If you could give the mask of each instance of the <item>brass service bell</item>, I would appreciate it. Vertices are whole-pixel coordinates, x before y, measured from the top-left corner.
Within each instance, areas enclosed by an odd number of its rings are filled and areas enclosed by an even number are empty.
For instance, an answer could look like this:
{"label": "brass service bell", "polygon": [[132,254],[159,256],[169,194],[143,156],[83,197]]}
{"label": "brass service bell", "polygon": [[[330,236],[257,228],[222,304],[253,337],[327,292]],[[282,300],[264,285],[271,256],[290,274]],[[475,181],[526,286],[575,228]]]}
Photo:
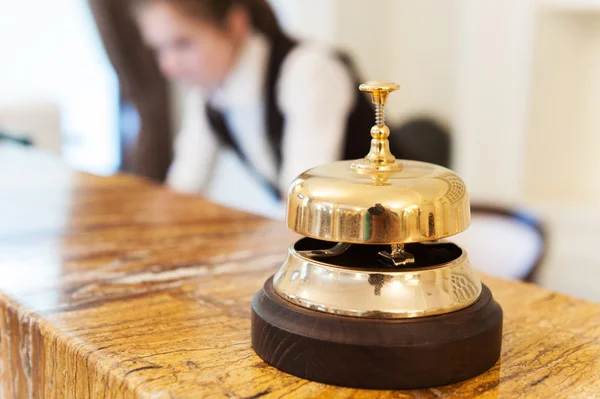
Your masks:
{"label": "brass service bell", "polygon": [[467,190],[462,179],[449,169],[428,163],[396,159],[389,150],[390,129],[385,125],[385,106],[389,94],[400,87],[393,82],[367,82],[359,90],[371,93],[376,115],[369,154],[364,159],[321,165],[302,173],[290,186],[287,205],[287,226],[304,237],[291,246],[281,268],[254,298],[252,318],[252,344],[258,355],[268,363],[284,371],[306,379],[343,386],[374,389],[404,389],[436,386],[460,381],[484,372],[495,364],[500,354],[503,312],[471,267],[466,251],[446,239],[464,231],[470,224],[470,205]]}

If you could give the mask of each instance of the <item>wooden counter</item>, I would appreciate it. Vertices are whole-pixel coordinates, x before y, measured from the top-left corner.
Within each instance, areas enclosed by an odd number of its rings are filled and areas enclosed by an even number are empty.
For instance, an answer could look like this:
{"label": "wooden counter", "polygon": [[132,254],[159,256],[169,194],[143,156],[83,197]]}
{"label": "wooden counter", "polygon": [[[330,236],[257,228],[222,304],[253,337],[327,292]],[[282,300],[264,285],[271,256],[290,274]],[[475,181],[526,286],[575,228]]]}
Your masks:
{"label": "wooden counter", "polygon": [[34,152],[0,146],[0,398],[272,398],[291,397],[358,398],[518,397],[537,398],[600,398],[600,306],[571,298],[533,286],[483,277],[506,313],[502,359],[492,370],[477,378],[450,386],[418,391],[396,392],[361,391],[318,384],[289,376],[265,364],[250,348],[250,299],[283,260],[287,246],[296,238],[282,224],[214,205],[200,198],[182,196],[134,177],[122,176],[104,178],[72,172],[49,156]]}

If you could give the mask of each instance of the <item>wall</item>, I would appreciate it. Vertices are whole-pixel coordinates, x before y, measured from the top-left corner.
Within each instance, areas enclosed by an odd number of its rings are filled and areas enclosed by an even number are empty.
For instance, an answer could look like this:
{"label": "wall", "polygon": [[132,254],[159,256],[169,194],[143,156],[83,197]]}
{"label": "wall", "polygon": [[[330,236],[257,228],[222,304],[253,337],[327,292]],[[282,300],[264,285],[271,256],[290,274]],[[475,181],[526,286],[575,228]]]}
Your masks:
{"label": "wall", "polygon": [[457,89],[453,123],[456,132],[455,151],[456,169],[465,180],[474,199],[482,201],[520,202],[522,198],[523,182],[524,144],[527,131],[527,107],[530,89],[531,47],[533,32],[533,2],[526,0],[486,1],[476,0],[465,0],[460,2],[461,7],[459,24],[460,28],[456,82]]}
{"label": "wall", "polygon": [[600,165],[598,158],[600,141],[600,9],[595,12],[575,12],[558,8],[542,7],[536,15],[536,36],[535,61],[532,78],[531,116],[526,151],[527,156],[525,194],[527,200],[534,203],[542,202],[570,206],[583,205],[600,209]]}

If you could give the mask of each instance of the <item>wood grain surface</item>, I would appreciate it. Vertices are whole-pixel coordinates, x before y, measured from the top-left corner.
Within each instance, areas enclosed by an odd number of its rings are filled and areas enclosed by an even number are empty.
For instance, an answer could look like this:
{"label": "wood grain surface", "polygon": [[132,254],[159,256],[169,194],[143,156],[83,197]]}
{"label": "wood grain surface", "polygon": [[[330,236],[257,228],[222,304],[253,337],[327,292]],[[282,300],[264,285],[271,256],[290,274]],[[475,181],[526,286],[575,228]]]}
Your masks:
{"label": "wood grain surface", "polygon": [[459,384],[417,391],[360,391],[315,383],[289,376],[264,363],[250,348],[250,305],[252,297],[284,259],[286,247],[297,238],[279,223],[217,206],[201,198],[181,195],[129,176],[97,177],[71,171],[47,155],[0,145],[0,398],[275,398],[312,397],[335,398],[427,398],[450,397],[514,398],[600,398],[600,306],[547,291],[536,286],[482,277],[505,312],[502,359],[486,374]]}

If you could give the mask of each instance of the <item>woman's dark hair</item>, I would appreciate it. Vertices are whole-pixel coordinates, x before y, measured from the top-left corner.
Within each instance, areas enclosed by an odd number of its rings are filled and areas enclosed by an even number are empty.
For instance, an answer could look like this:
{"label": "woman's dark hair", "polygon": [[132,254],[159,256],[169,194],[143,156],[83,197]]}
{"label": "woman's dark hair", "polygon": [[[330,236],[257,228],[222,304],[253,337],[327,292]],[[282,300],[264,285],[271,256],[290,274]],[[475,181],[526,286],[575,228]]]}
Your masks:
{"label": "woman's dark hair", "polygon": [[149,4],[160,2],[182,8],[185,12],[195,17],[207,19],[217,23],[223,23],[232,7],[238,6],[244,8],[247,12],[255,29],[273,39],[282,33],[279,23],[273,10],[266,0],[131,0],[134,12]]}

